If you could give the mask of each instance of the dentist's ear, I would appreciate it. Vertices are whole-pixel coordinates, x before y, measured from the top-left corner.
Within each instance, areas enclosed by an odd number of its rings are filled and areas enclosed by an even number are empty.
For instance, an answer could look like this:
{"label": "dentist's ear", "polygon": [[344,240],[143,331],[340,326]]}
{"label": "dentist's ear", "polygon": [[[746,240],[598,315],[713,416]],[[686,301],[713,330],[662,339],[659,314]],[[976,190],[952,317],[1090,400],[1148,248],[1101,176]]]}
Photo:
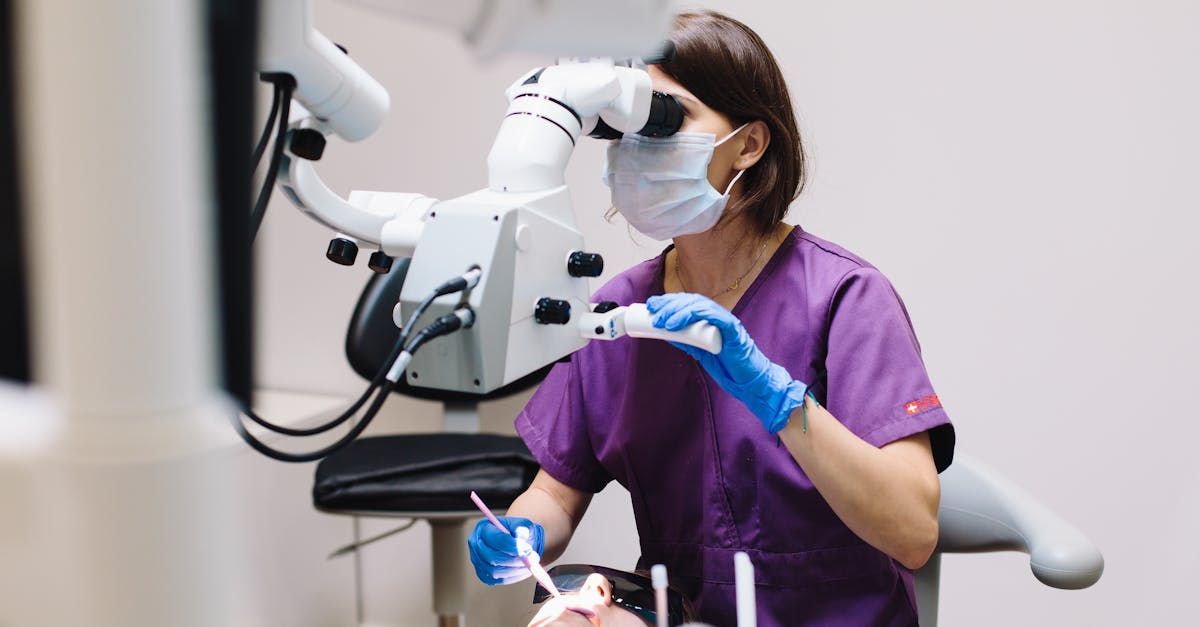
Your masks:
{"label": "dentist's ear", "polygon": [[760,160],[770,144],[770,131],[767,125],[761,120],[756,120],[747,124],[745,128],[732,141],[740,141],[741,149],[733,164],[734,169],[743,171],[748,169],[754,165]]}

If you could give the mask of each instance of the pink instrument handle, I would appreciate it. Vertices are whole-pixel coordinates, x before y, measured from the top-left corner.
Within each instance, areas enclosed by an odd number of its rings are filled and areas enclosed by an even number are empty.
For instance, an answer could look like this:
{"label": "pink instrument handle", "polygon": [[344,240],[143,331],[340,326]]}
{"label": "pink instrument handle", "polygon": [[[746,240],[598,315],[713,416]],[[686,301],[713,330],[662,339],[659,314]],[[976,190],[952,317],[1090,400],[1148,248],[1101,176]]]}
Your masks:
{"label": "pink instrument handle", "polygon": [[497,517],[493,513],[483,502],[476,492],[472,491],[470,497],[477,507],[494,526],[501,531],[510,535],[513,535],[511,531],[503,525]]}

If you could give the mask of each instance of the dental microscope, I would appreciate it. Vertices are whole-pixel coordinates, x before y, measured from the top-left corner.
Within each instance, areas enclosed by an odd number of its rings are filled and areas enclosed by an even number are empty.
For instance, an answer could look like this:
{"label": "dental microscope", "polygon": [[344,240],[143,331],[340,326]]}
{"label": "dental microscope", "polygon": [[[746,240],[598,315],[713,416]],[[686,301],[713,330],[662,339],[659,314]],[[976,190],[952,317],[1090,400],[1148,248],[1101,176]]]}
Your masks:
{"label": "dental microscope", "polygon": [[278,183],[292,204],[336,233],[326,254],[334,262],[351,266],[362,248],[372,250],[368,264],[376,272],[387,272],[396,256],[411,258],[401,297],[393,316],[398,327],[445,278],[476,268],[479,278],[462,300],[436,300],[427,312],[438,317],[466,305],[474,312],[475,324],[439,341],[439,350],[415,354],[408,367],[409,385],[484,394],[514,381],[581,348],[590,340],[612,340],[626,335],[679,341],[717,352],[720,333],[704,322],[675,333],[653,328],[643,305],[590,304],[587,279],[602,274],[603,257],[587,248],[576,224],[564,171],[575,146],[584,136],[613,140],[627,133],[658,137],[674,134],[683,122],[682,108],[673,97],[654,91],[643,65],[646,50],[630,61],[614,62],[611,57],[564,59],[521,76],[505,91],[509,103],[488,157],[488,187],[459,197],[441,201],[416,193],[353,191],[345,200],[330,190],[315,171],[327,136],[336,134],[354,142],[371,134],[389,109],[387,92],[341,50],[310,26],[306,8],[298,12],[296,2],[273,0],[266,3],[266,32],[260,69],[265,77],[286,77],[294,98],[278,168]]}

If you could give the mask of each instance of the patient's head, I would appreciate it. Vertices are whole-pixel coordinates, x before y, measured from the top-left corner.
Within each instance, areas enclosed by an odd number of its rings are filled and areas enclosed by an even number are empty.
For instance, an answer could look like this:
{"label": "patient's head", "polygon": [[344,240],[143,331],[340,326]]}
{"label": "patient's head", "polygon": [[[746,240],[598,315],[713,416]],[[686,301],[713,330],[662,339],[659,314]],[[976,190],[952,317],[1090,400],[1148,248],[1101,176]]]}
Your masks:
{"label": "patient's head", "polygon": [[585,582],[579,590],[546,600],[529,624],[530,627],[588,625],[645,627],[646,622],[621,606],[613,603],[612,584],[604,575],[593,573],[586,577]]}
{"label": "patient's head", "polygon": [[[650,580],[643,575],[595,566],[570,564],[555,566],[548,573],[562,594],[558,597],[553,597],[539,585],[535,589],[534,602],[543,604],[530,623],[530,627],[602,625],[608,627],[643,627],[654,624],[656,614],[655,599]],[[685,597],[675,589],[669,589],[667,594],[668,624],[676,625],[694,619],[694,612]]]}

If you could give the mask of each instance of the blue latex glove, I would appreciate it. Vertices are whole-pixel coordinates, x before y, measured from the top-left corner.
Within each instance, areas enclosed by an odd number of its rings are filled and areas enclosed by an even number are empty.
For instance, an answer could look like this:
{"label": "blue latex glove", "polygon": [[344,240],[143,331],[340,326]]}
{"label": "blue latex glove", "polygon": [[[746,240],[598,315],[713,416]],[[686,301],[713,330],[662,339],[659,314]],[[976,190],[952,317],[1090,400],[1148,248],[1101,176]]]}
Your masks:
{"label": "blue latex glove", "polygon": [[715,326],[721,333],[722,343],[721,353],[714,355],[704,350],[676,342],[671,343],[698,360],[708,374],[727,392],[745,404],[762,423],[769,433],[776,434],[786,425],[793,409],[802,405],[807,388],[806,383],[793,379],[783,367],[773,363],[759,350],[738,319],[722,306],[702,295],[687,293],[671,293],[649,298],[646,302],[653,326],[671,331],[678,331],[698,321],[705,321]]}
{"label": "blue latex glove", "polygon": [[[515,537],[496,528],[491,522],[485,518],[479,520],[468,539],[470,558],[479,579],[488,586],[505,585],[517,582],[531,576],[519,554]],[[523,517],[499,516],[499,521],[515,534],[517,527],[527,527],[530,532],[529,543],[540,559],[544,546],[544,528],[540,525]]]}

